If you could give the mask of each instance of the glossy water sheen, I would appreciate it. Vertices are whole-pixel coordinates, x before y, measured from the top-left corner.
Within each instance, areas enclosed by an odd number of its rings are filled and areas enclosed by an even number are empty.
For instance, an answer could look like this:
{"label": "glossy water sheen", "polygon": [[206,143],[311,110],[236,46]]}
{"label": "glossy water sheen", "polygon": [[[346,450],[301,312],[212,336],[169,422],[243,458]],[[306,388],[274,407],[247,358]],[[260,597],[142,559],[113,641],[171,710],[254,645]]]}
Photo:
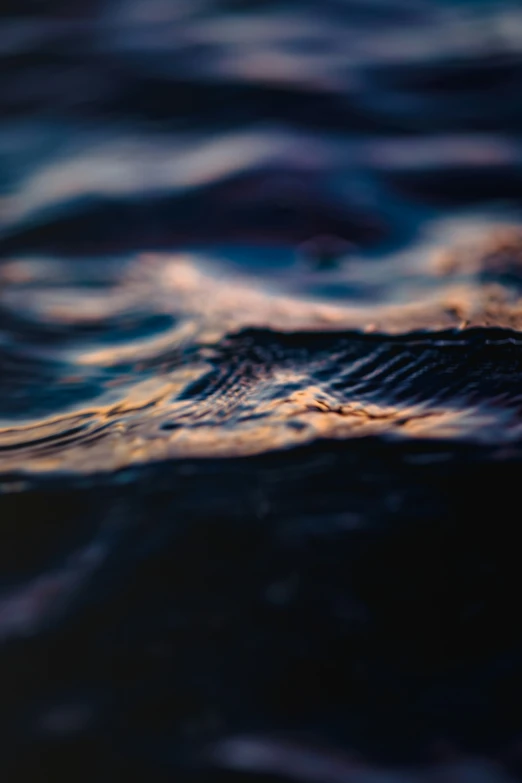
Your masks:
{"label": "glossy water sheen", "polygon": [[100,3],[7,3],[0,28],[0,461],[0,629],[6,780],[185,780],[299,780],[362,783],[378,772],[387,780],[515,781],[520,764],[522,636],[518,628],[519,567],[516,527],[522,451],[522,14],[518,1],[334,0],[259,3],[252,0],[106,0]]}

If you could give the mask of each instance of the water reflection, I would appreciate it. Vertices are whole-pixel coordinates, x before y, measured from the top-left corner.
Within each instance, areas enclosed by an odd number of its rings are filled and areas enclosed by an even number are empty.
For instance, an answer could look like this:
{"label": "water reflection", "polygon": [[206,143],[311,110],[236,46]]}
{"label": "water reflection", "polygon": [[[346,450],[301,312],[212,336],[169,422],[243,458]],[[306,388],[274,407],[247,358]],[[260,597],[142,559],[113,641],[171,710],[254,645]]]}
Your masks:
{"label": "water reflection", "polygon": [[[298,780],[511,780],[520,777],[521,634],[516,620],[521,586],[513,508],[518,508],[521,430],[522,11],[518,2],[407,0],[267,0],[105,0],[99,3],[53,1],[2,6],[0,112],[0,623],[3,742],[0,776],[11,782],[50,779],[179,781],[265,775]],[[312,749],[323,738],[342,752]]]}

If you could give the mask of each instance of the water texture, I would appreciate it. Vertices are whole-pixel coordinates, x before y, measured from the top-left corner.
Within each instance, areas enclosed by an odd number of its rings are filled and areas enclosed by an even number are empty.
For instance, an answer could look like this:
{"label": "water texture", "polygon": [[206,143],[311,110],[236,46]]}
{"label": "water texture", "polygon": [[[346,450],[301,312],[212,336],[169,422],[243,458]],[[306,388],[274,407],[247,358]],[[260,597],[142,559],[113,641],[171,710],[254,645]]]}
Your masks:
{"label": "water texture", "polygon": [[522,636],[518,621],[520,578],[517,520],[522,455],[522,10],[518,1],[336,0],[289,2],[241,0],[105,0],[95,3],[49,1],[2,5],[0,33],[0,502],[0,769],[5,781],[89,780],[112,781],[297,781],[356,783],[375,781],[517,781],[522,774]]}

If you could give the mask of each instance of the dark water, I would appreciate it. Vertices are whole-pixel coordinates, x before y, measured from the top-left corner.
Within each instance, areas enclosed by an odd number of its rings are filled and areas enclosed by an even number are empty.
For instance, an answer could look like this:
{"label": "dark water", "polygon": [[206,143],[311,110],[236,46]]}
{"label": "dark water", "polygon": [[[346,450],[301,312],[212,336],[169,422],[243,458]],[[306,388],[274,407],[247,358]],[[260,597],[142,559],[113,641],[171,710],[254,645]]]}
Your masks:
{"label": "dark water", "polygon": [[522,773],[522,633],[519,616],[522,581],[518,523],[522,473],[522,8],[518,2],[446,2],[431,0],[335,0],[280,2],[245,0],[108,0],[97,2],[27,2],[2,5],[0,125],[0,773],[2,781],[310,781],[314,783],[487,782],[520,780]]}

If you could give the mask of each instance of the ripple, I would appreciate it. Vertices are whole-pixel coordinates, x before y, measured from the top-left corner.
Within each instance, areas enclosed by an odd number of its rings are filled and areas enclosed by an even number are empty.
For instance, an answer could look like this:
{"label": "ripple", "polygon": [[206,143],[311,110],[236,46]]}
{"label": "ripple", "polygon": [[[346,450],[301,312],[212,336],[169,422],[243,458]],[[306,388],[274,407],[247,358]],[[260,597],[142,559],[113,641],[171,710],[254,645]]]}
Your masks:
{"label": "ripple", "polygon": [[[195,253],[143,254],[112,267],[80,261],[73,272],[67,261],[16,259],[3,266],[2,314],[4,341],[0,355],[5,370],[1,400],[0,467],[3,473],[108,472],[153,462],[190,457],[235,457],[294,447],[320,440],[371,437],[461,440],[486,443],[516,443],[521,437],[519,388],[522,370],[519,357],[522,304],[519,281],[521,235],[517,226],[481,223],[482,239],[472,219],[468,230],[460,218],[453,245],[445,248],[440,238],[452,233],[451,223],[443,222],[419,240],[415,249],[374,260],[351,254],[349,246],[342,245],[340,264],[335,268],[309,267],[311,290],[320,290],[319,280],[330,280],[330,299],[308,296],[301,256],[278,255],[268,274],[261,267],[241,268],[225,248],[220,258]],[[371,283],[370,264],[375,268],[375,285]],[[364,294],[356,281],[366,279]]]}
{"label": "ripple", "polygon": [[355,333],[314,334],[249,331],[224,338],[212,353],[204,347],[178,370],[169,369],[161,384],[158,378],[132,385],[121,402],[18,428],[3,428],[0,432],[0,464],[4,472],[61,470],[77,472],[110,471],[133,465],[170,458],[236,456],[292,447],[321,438],[347,438],[374,435],[471,440],[494,443],[520,439],[521,381],[520,339],[509,331],[470,330],[393,338],[381,335],[367,336]]}

